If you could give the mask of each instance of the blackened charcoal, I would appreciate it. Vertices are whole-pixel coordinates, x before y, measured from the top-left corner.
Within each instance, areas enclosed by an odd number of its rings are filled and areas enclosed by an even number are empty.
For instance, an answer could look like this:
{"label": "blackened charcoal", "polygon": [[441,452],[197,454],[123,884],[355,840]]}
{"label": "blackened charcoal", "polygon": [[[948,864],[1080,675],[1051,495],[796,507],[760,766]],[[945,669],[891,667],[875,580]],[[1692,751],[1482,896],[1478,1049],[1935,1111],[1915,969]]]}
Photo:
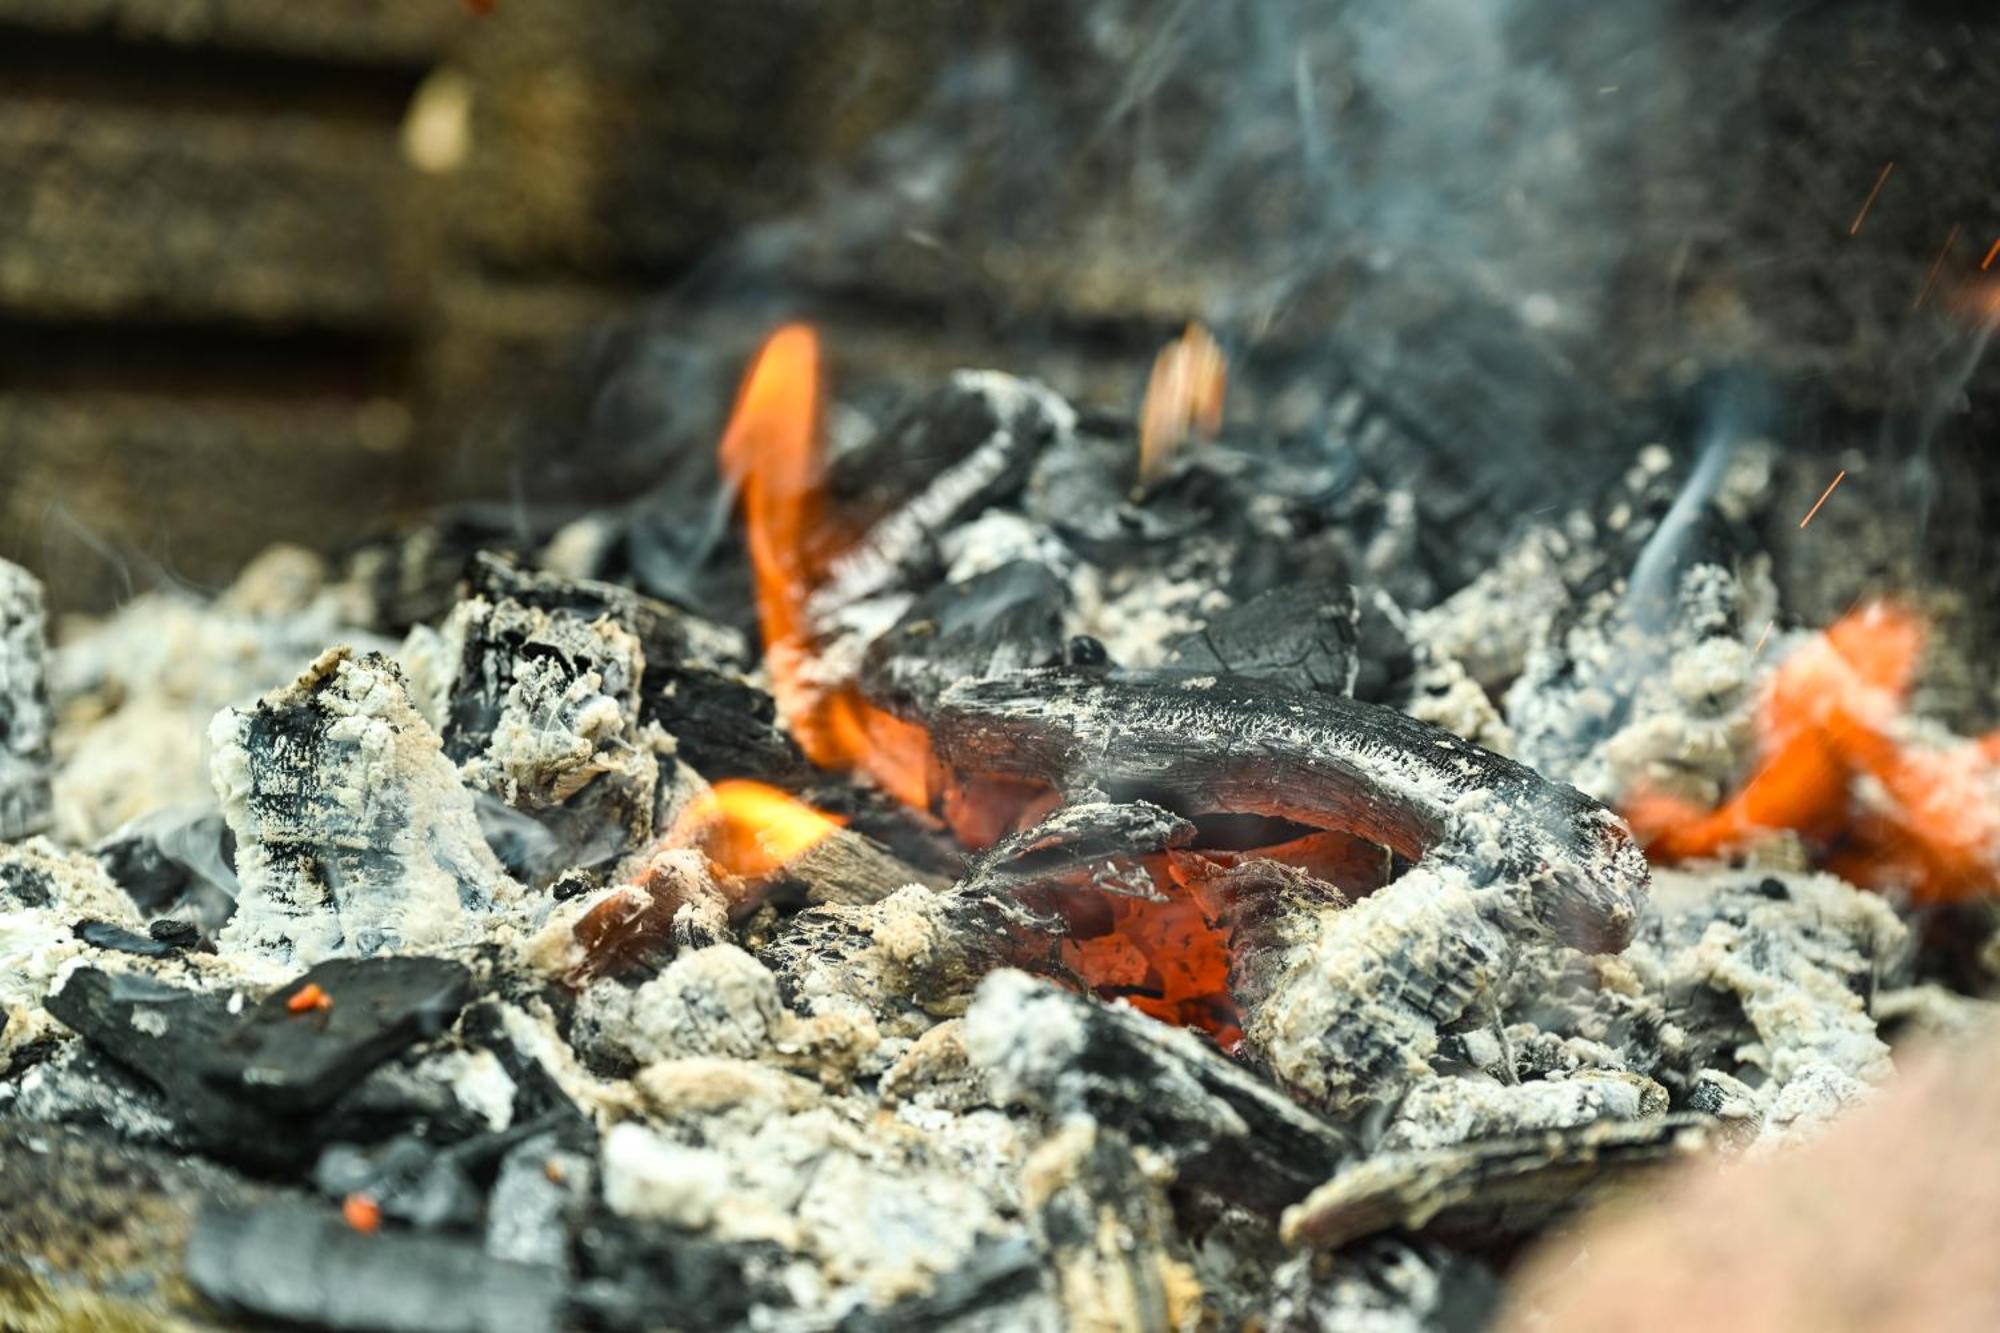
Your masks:
{"label": "blackened charcoal", "polygon": [[544,1063],[512,1037],[503,1006],[494,999],[482,999],[466,1010],[460,1024],[461,1037],[470,1045],[493,1054],[516,1087],[513,1115],[517,1123],[552,1123],[559,1142],[570,1151],[593,1149],[597,1136],[589,1120],[569,1097]]}
{"label": "blackened charcoal", "polygon": [[294,1160],[307,1149],[297,1129],[216,1087],[204,1076],[208,1055],[234,1022],[225,995],[197,993],[135,975],[115,976],[92,967],[73,972],[45,1001],[46,1010],[120,1064],[140,1074],[163,1093],[171,1115],[205,1146],[240,1160],[266,1165]]}
{"label": "blackened charcoal", "polygon": [[997,972],[983,981],[965,1020],[965,1047],[1002,1097],[1057,1119],[1080,1115],[1117,1128],[1135,1144],[1159,1152],[1175,1164],[1181,1182],[1258,1211],[1273,1211],[1299,1199],[1330,1175],[1352,1150],[1345,1135],[1236,1065],[1188,1030],[1167,1027],[1125,1007],[1107,1005],[1014,972]]}
{"label": "blackened charcoal", "polygon": [[781,1281],[786,1255],[776,1245],[764,1242],[724,1242],[691,1235],[665,1225],[602,1213],[579,1231],[576,1246],[579,1274],[574,1303],[574,1314],[582,1328],[618,1333],[651,1333],[670,1317],[672,1327],[695,1333],[745,1328],[753,1308],[785,1308],[795,1303]]}
{"label": "blackened charcoal", "polygon": [[1291,1244],[1335,1248],[1361,1237],[1393,1229],[1423,1231],[1460,1243],[1488,1245],[1536,1232],[1556,1216],[1610,1187],[1629,1183],[1637,1174],[1684,1160],[1708,1146],[1709,1117],[1698,1114],[1673,1114],[1640,1121],[1601,1120],[1573,1129],[1473,1141],[1436,1148],[1381,1152],[1348,1167],[1285,1213],[1282,1230]]}
{"label": "blackened charcoal", "polygon": [[47,690],[46,616],[40,583],[19,567],[0,559],[0,842],[19,840],[46,831],[53,816],[50,743],[54,721]]}
{"label": "blackened charcoal", "polygon": [[48,907],[57,900],[60,890],[49,874],[28,860],[0,860],[0,904],[10,909]]}
{"label": "blackened charcoal", "polygon": [[1311,580],[1279,586],[1219,614],[1201,628],[1167,644],[1165,664],[1189,670],[1254,677],[1301,689],[1352,695],[1359,667],[1358,601],[1352,585],[1326,580]]}
{"label": "blackened charcoal", "polygon": [[200,940],[200,929],[192,922],[184,919],[163,917],[149,923],[148,934],[153,940],[172,949],[184,950],[195,946]]}
{"label": "blackened charcoal", "polygon": [[164,957],[176,951],[175,945],[156,939],[150,934],[140,934],[105,921],[86,919],[75,923],[71,929],[77,938],[94,947],[144,957]]}
{"label": "blackened charcoal", "polygon": [[367,1235],[351,1229],[333,1210],[285,1200],[247,1209],[208,1207],[199,1218],[187,1252],[187,1277],[204,1297],[228,1312],[334,1330],[367,1330],[380,1333],[552,1333],[562,1326],[567,1290],[562,1274],[553,1270],[491,1258],[475,1245],[411,1232]]}
{"label": "blackened charcoal", "polygon": [[840,622],[850,609],[896,590],[934,564],[938,535],[1018,492],[1038,456],[1073,431],[1075,413],[1064,400],[1040,384],[989,371],[961,371],[937,397],[915,408],[905,424],[890,433],[903,450],[934,447],[957,460],[944,467],[905,474],[927,479],[922,487],[906,493],[879,514],[859,518],[868,525],[859,539],[836,558],[808,602],[807,617],[822,638],[838,637],[844,629]]}
{"label": "blackened charcoal", "polygon": [[457,1157],[415,1137],[397,1137],[371,1151],[348,1144],[332,1144],[322,1152],[313,1170],[313,1184],[323,1193],[337,1200],[353,1194],[364,1194],[380,1207],[384,1216],[425,1230],[464,1229],[478,1222],[485,1196]]}
{"label": "blackened charcoal", "polygon": [[739,633],[617,585],[526,570],[501,558],[482,557],[472,565],[468,591],[491,600],[509,599],[544,612],[566,612],[586,621],[608,617],[636,636],[645,656],[640,686],[642,720],[659,724],[675,741],[678,756],[711,781],[744,776],[791,787],[811,778],[813,771],[787,733],[777,725],[774,701],[740,675],[749,668],[749,649]]}
{"label": "blackened charcoal", "polygon": [[1415,654],[1405,628],[1405,615],[1387,593],[1376,588],[1360,595],[1356,625],[1358,665],[1352,695],[1372,703],[1399,704],[1405,697],[1416,665]]}
{"label": "blackened charcoal", "polygon": [[1013,561],[956,584],[940,584],[915,600],[897,623],[871,643],[863,662],[859,684],[874,703],[900,713],[929,711],[939,693],[954,684],[1018,669],[1057,665],[1064,657],[1063,617],[1067,599],[1066,587],[1050,569],[1029,561]]}
{"label": "blackened charcoal", "polygon": [[1617,816],[1580,792],[1401,712],[1329,694],[1302,693],[1262,681],[1161,672],[1089,672],[1057,669],[1016,673],[948,689],[927,721],[940,758],[960,773],[1042,781],[1070,791],[1086,787],[1154,801],[1183,814],[1256,812],[1354,833],[1409,857],[1433,857],[1463,870],[1477,883],[1510,882],[1526,916],[1557,937],[1585,950],[1617,950],[1630,940],[1649,880],[1645,859]]}
{"label": "blackened charcoal", "polygon": [[[471,973],[461,963],[419,956],[327,961],[265,998],[220,1038],[204,1066],[212,1077],[238,1088],[245,1096],[286,1109],[316,1109],[327,1105],[373,1067],[449,1026],[472,993]],[[293,1011],[294,999],[311,987],[330,1003]]]}
{"label": "blackened charcoal", "polygon": [[385,657],[336,648],[320,656],[296,682],[272,692],[250,709],[226,709],[211,726],[212,772],[225,816],[236,836],[242,893],[223,937],[228,945],[307,964],[332,956],[375,953],[469,941],[477,932],[479,916],[520,896],[480,834],[472,800],[431,727],[414,705],[400,670]]}
{"label": "blackened charcoal", "polygon": [[1039,889],[1057,888],[1080,874],[1094,879],[1135,858],[1187,845],[1195,835],[1195,826],[1176,814],[1146,802],[1117,803],[1089,800],[1064,806],[1030,828],[1007,837],[974,860],[961,883],[964,890],[1012,895]]}
{"label": "blackened charcoal", "polygon": [[1385,1237],[1361,1242],[1336,1252],[1314,1251],[1293,1256],[1273,1272],[1266,1311],[1270,1333],[1319,1333],[1323,1330],[1352,1328],[1384,1333],[1477,1333],[1490,1325],[1501,1296],[1501,1285],[1491,1270],[1476,1260],[1436,1244],[1397,1237]]}
{"label": "blackened charcoal", "polygon": [[233,911],[239,885],[234,871],[235,841],[220,811],[212,807],[171,807],[146,814],[120,828],[93,848],[100,865],[145,914],[181,912],[209,935],[220,929]]}

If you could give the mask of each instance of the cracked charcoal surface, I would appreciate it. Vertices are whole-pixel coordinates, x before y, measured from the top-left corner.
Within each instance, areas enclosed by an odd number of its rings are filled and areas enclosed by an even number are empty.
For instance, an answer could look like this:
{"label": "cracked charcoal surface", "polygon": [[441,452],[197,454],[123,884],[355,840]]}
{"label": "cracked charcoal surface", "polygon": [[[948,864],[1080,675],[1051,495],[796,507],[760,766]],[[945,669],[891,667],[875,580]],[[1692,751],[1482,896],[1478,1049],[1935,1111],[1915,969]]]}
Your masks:
{"label": "cracked charcoal surface", "polygon": [[245,710],[224,710],[212,729],[214,787],[236,841],[242,896],[223,937],[230,946],[308,964],[330,957],[468,942],[487,912],[512,905],[521,895],[481,836],[472,800],[431,727],[414,707],[401,673],[387,658],[334,649],[320,657],[298,680]]}

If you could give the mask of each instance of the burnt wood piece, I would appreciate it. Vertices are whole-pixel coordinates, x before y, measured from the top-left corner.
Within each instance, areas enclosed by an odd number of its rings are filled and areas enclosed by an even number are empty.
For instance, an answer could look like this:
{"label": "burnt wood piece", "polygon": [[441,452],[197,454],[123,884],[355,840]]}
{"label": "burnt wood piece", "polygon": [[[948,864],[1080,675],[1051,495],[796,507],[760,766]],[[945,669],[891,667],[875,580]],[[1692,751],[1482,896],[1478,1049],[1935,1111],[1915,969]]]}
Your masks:
{"label": "burnt wood piece", "polygon": [[156,938],[150,934],[142,934],[102,920],[84,919],[73,924],[72,933],[80,940],[94,947],[144,957],[164,957],[176,951],[179,946]]}
{"label": "burnt wood piece", "polygon": [[1186,846],[1196,835],[1195,826],[1172,812],[1146,802],[1081,801],[1056,810],[1034,826],[1004,838],[974,860],[959,883],[962,891],[1011,897],[1060,914],[1076,905],[1064,902],[1064,896],[1086,886],[1103,892],[1158,899],[1153,879],[1136,858]]}
{"label": "burnt wood piece", "polygon": [[491,599],[507,598],[547,612],[567,611],[587,621],[608,616],[637,637],[646,659],[640,685],[640,719],[658,724],[675,739],[678,756],[711,781],[746,776],[792,788],[809,781],[816,775],[786,731],[777,725],[774,700],[741,676],[750,666],[750,648],[736,632],[618,585],[523,569],[505,558],[482,554],[472,561],[467,592]]}
{"label": "burnt wood piece", "polygon": [[1312,579],[1276,587],[1215,616],[1202,627],[1167,643],[1165,662],[1170,667],[1268,680],[1297,689],[1353,696],[1359,668],[1359,605],[1353,585],[1329,579]]}
{"label": "burnt wood piece", "polygon": [[1014,971],[1002,971],[984,980],[965,1019],[965,1045],[975,1064],[987,1071],[997,1096],[1055,1119],[1082,1115],[1116,1128],[1135,1144],[1163,1154],[1176,1166],[1180,1182],[1257,1211],[1273,1212],[1305,1196],[1351,1154],[1346,1136],[1241,1068],[1190,1031],[1166,1026],[1128,1008],[1098,1002]]}
{"label": "burnt wood piece", "polygon": [[946,880],[917,869],[874,840],[844,828],[836,828],[782,866],[781,874],[803,885],[809,902],[817,904],[863,904],[878,901],[906,885],[919,884],[936,890],[945,887]]}
{"label": "burnt wood piece", "polygon": [[568,1285],[560,1271],[488,1257],[477,1244],[414,1232],[368,1236],[349,1227],[335,1211],[291,1200],[246,1209],[211,1207],[200,1214],[187,1252],[187,1277],[206,1299],[231,1312],[333,1330],[372,1330],[379,1333],[549,1333],[562,1327]]}
{"label": "burnt wood piece", "polygon": [[[960,371],[932,398],[919,405],[890,435],[905,456],[952,458],[948,466],[910,473],[931,478],[926,484],[872,517],[860,539],[834,559],[807,604],[807,620],[824,641],[842,637],[847,630],[840,622],[851,608],[901,589],[935,564],[937,536],[1020,490],[1042,450],[1073,432],[1076,413],[1064,399],[1039,383],[991,371]],[[848,485],[843,479],[860,464],[835,462],[832,483],[836,496]]]}
{"label": "burnt wood piece", "polygon": [[0,559],[0,842],[14,841],[46,831],[53,816],[50,743],[54,721],[46,685],[46,617],[41,586],[33,576],[17,566]]}
{"label": "burnt wood piece", "polygon": [[[463,965],[443,959],[417,957],[329,960],[264,998],[225,1033],[203,1062],[206,1074],[251,1099],[287,1109],[315,1109],[328,1104],[371,1069],[418,1042],[437,1035],[450,1025],[472,994],[472,975]],[[293,1012],[289,1006],[310,987],[326,997],[326,1006]]]}
{"label": "burnt wood piece", "polygon": [[1461,1143],[1435,1149],[1380,1153],[1351,1165],[1284,1214],[1282,1231],[1288,1243],[1332,1249],[1364,1236],[1392,1229],[1432,1232],[1446,1238],[1484,1244],[1529,1234],[1592,1194],[1703,1150],[1714,1121],[1701,1114],[1680,1113],[1643,1121],[1597,1121],[1577,1129]]}
{"label": "burnt wood piece", "polygon": [[951,688],[926,720],[941,760],[960,773],[1043,781],[1069,791],[1089,787],[1125,797],[1145,797],[1184,814],[1255,812],[1352,832],[1406,855],[1460,868],[1476,883],[1518,884],[1526,913],[1562,941],[1590,951],[1619,950],[1631,939],[1649,879],[1644,857],[1617,816],[1585,795],[1434,726],[1390,709],[1324,693],[1302,693],[1263,681],[1165,672],[1096,672],[1062,668],[1020,672]]}
{"label": "burnt wood piece", "polygon": [[963,680],[979,679],[1020,669],[1058,665],[1064,658],[1063,616],[1067,600],[1066,588],[1053,571],[1032,561],[1016,560],[958,583],[940,584],[916,599],[898,622],[869,645],[858,682],[872,702],[903,715],[926,713],[943,690]]}
{"label": "burnt wood piece", "polygon": [[1175,1308],[1187,1299],[1189,1274],[1173,1253],[1175,1234],[1172,1211],[1159,1182],[1144,1172],[1130,1143],[1116,1130],[1089,1120],[1063,1124],[1030,1155],[1023,1174],[1024,1203],[1056,1281],[1067,1326],[1096,1329],[1165,1329],[1183,1326],[1185,1311]]}

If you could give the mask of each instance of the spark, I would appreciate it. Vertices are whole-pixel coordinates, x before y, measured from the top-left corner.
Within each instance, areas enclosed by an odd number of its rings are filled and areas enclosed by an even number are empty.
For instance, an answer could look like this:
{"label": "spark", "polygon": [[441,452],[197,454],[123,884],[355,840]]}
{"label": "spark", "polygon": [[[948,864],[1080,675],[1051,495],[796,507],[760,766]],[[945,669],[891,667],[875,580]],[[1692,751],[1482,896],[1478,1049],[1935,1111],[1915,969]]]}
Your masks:
{"label": "spark", "polygon": [[1850,227],[1849,236],[1857,235],[1867,215],[1894,168],[1894,163],[1892,159],[1885,165]]}
{"label": "spark", "polygon": [[1987,253],[1980,266],[1982,273],[1990,268],[1996,257],[2000,257],[2000,238],[1996,238],[1992,246]]}
{"label": "spark", "polygon": [[1753,649],[1753,659],[1760,656],[1775,624],[1775,616],[1767,622],[1759,636]]}
{"label": "spark", "polygon": [[1932,265],[1924,284],[1912,306],[1913,313],[1922,306],[1953,247],[1960,230],[1960,224],[1954,224],[1937,258]]}
{"label": "spark", "polygon": [[1847,472],[1842,468],[1798,525],[1802,531],[1810,522],[1844,478]]}

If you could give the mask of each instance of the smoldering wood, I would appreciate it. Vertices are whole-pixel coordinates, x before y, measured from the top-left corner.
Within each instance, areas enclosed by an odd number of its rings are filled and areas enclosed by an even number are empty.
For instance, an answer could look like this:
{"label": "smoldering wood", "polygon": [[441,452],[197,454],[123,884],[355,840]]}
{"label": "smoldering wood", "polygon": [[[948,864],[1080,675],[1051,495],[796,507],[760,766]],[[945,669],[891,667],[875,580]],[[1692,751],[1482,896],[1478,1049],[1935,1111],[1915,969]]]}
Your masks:
{"label": "smoldering wood", "polygon": [[659,724],[674,739],[677,754],[710,781],[747,776],[790,788],[813,779],[814,772],[786,731],[777,725],[773,699],[743,678],[750,665],[750,647],[738,632],[619,585],[530,570],[501,557],[481,555],[470,565],[467,588],[473,595],[509,599],[549,612],[566,611],[587,621],[607,616],[637,636],[646,662],[640,683],[641,719]]}
{"label": "smoldering wood", "polygon": [[843,828],[836,828],[783,865],[777,873],[804,886],[807,899],[812,903],[858,905],[877,901],[912,883],[937,890],[945,887],[947,880],[916,868],[874,840]]}
{"label": "smoldering wood", "polygon": [[1342,581],[1309,579],[1276,587],[1212,617],[1203,627],[1168,643],[1164,664],[1194,672],[1212,672],[1272,681],[1298,690],[1353,695],[1359,668],[1359,606],[1356,589]]}
{"label": "smoldering wood", "polygon": [[568,1284],[559,1271],[490,1257],[476,1244],[419,1232],[367,1235],[350,1228],[332,1208],[279,1200],[247,1209],[212,1207],[202,1211],[187,1249],[187,1278],[205,1298],[231,1313],[340,1330],[369,1330],[386,1333],[551,1333],[563,1326]]}
{"label": "smoldering wood", "polygon": [[955,683],[1022,669],[1060,664],[1064,655],[1063,616],[1069,597],[1066,584],[1045,566],[1018,559],[958,583],[943,583],[918,597],[895,625],[874,640],[863,659],[859,683],[872,702],[900,714],[924,714],[931,709],[938,694]]}
{"label": "smoldering wood", "polygon": [[1182,1183],[1258,1211],[1273,1211],[1300,1199],[1352,1153],[1352,1145],[1342,1131],[1304,1110],[1188,1031],[1162,1025],[1131,1009],[1105,1004],[1010,970],[987,977],[966,1017],[965,1047],[1003,1098],[1056,1119],[1081,1115],[1115,1127],[1135,1144],[1159,1153],[1174,1165]]}
{"label": "smoldering wood", "polygon": [[1331,1249],[1389,1228],[1428,1233],[1467,1243],[1489,1244],[1532,1232],[1589,1197],[1701,1152],[1708,1146],[1710,1118],[1697,1113],[1676,1113],[1643,1121],[1598,1121],[1577,1129],[1464,1143],[1430,1150],[1377,1153],[1346,1168],[1284,1214],[1283,1231],[1288,1243]]}
{"label": "smoldering wood", "polygon": [[[1085,800],[1062,806],[1033,826],[1008,836],[974,859],[959,882],[964,890],[1018,895],[1057,891],[1070,886],[1078,875],[1088,876],[1092,886],[1112,892],[1139,892],[1117,868],[1139,857],[1185,846],[1195,837],[1195,826],[1175,813],[1144,801],[1118,802]],[[1150,879],[1141,874],[1146,883],[1144,894],[1151,895]]]}
{"label": "smoldering wood", "polygon": [[[1303,943],[1320,911],[1336,911],[1348,904],[1342,889],[1288,864],[1252,857],[1230,867],[1215,867],[1203,858],[1185,857],[1182,862],[1201,862],[1207,873],[1193,869],[1182,872],[1194,880],[1193,889],[1202,903],[1204,915],[1228,928],[1230,961],[1229,991],[1244,1011],[1255,1012],[1280,982],[1288,953]],[[1362,893],[1377,885],[1357,883],[1352,886]]]}
{"label": "smoldering wood", "polygon": [[1616,950],[1629,941],[1649,881],[1645,858],[1615,815],[1578,791],[1397,711],[1330,694],[1302,693],[1261,681],[1166,672],[1092,672],[1063,668],[1017,673],[948,689],[927,721],[942,761],[963,773],[994,775],[1152,799],[1182,813],[1257,812],[1353,832],[1409,856],[1459,866],[1477,882],[1505,881],[1517,887],[1524,919],[1583,950]]}
{"label": "smoldering wood", "polygon": [[46,612],[40,583],[22,568],[0,559],[0,842],[18,840],[47,831],[53,816],[50,746],[54,721],[47,686]]}

